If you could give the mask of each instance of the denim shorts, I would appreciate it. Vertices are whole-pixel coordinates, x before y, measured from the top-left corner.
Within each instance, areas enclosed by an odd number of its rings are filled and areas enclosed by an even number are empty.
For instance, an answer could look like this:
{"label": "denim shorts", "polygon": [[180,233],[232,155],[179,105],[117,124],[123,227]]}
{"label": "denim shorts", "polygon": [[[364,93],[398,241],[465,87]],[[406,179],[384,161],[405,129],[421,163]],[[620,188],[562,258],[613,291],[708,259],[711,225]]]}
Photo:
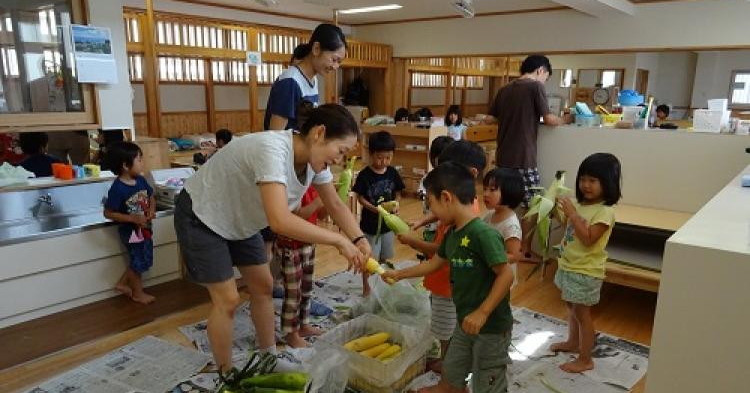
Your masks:
{"label": "denim shorts", "polygon": [[563,300],[570,303],[588,306],[592,306],[599,303],[600,298],[600,294],[603,281],[602,279],[587,275],[558,268],[554,278],[555,285],[561,290]]}

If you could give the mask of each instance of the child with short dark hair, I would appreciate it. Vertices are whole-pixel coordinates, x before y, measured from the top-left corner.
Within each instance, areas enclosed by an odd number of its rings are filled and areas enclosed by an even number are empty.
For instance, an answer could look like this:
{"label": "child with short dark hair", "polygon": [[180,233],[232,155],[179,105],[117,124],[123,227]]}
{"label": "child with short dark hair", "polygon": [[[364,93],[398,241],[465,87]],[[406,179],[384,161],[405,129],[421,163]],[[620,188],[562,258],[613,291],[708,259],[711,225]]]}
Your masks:
{"label": "child with short dark hair", "polygon": [[233,136],[231,131],[227,129],[219,129],[215,134],[216,144],[216,148],[219,149],[223,148],[225,146],[232,140]]}
{"label": "child with short dark hair", "polygon": [[503,239],[509,262],[514,274],[513,286],[517,284],[517,262],[520,261],[522,255],[521,251],[522,231],[520,222],[514,210],[521,204],[525,193],[522,175],[516,170],[508,168],[494,168],[486,174],[483,181],[484,191],[484,203],[489,211],[483,218],[485,222],[498,231]]}
{"label": "child with short dark hair", "polygon": [[[368,140],[369,165],[360,171],[352,188],[353,192],[357,194],[357,198],[362,207],[360,227],[372,248],[372,257],[382,263],[394,256],[394,234],[381,219],[377,209],[378,205],[387,202],[400,200],[401,193],[405,188],[402,178],[396,169],[390,165],[396,146],[395,141],[388,131],[381,131],[371,134]],[[368,275],[363,272],[363,295],[369,294]],[[390,210],[391,213],[398,213],[398,206],[394,205]]]}
{"label": "child with short dark hair", "polygon": [[45,177],[52,176],[52,164],[63,162],[58,158],[47,154],[47,147],[49,139],[48,135],[43,132],[28,132],[19,134],[19,144],[23,153],[29,156],[18,164],[28,171],[34,173],[36,177]]}
{"label": "child with short dark hair", "polygon": [[129,261],[129,265],[117,283],[115,289],[139,303],[148,304],[156,299],[143,291],[142,276],[153,264],[153,246],[151,226],[151,222],[155,216],[156,201],[151,187],[142,175],[143,168],[143,154],[141,150],[136,144],[129,142],[118,142],[109,146],[106,158],[111,169],[117,176],[109,190],[107,199],[104,206],[104,217],[119,223],[118,232],[121,241],[127,250]]}
{"label": "child with short dark hair", "polygon": [[[424,280],[424,287],[431,292],[431,331],[441,343],[441,358],[445,356],[446,349],[456,326],[456,311],[452,296],[449,265],[445,264],[435,271],[427,275]],[[486,166],[486,157],[482,148],[477,143],[466,140],[452,142],[446,145],[436,160],[439,165],[452,162],[466,167],[475,179],[483,172]],[[435,254],[451,226],[441,221],[437,226],[433,243],[426,242],[409,235],[398,235],[399,241],[425,254],[430,258]],[[435,359],[428,362],[428,368],[433,371],[440,372],[442,368],[441,359]],[[414,227],[437,221],[439,217],[431,213]],[[480,206],[475,198],[472,207],[475,214],[480,215]]]}
{"label": "child with short dark hair", "polygon": [[559,198],[557,202],[561,208],[567,221],[565,233],[562,243],[562,252],[558,260],[558,269],[555,275],[554,282],[561,291],[562,300],[566,302],[569,314],[568,322],[569,332],[568,339],[564,342],[554,344],[549,348],[555,352],[578,352],[578,358],[559,367],[565,372],[580,373],[594,368],[592,354],[595,338],[595,332],[591,315],[591,307],[599,302],[601,288],[605,274],[605,265],[608,255],[605,249],[615,223],[614,206],[621,198],[621,166],[619,161],[614,155],[607,153],[596,153],[586,158],[580,165],[576,179],[576,203],[571,202],[568,198]]}
{"label": "child with short dark hair", "polygon": [[446,264],[450,264],[450,277],[458,323],[454,331],[443,362],[441,381],[437,386],[420,390],[424,392],[464,393],[467,376],[472,373],[472,389],[477,392],[506,392],[508,384],[506,378],[507,365],[511,363],[508,353],[513,322],[509,300],[509,292],[513,279],[502,240],[497,232],[478,217],[473,206],[476,200],[475,177],[467,167],[457,163],[449,162],[440,165],[429,174],[425,181],[430,207],[442,223],[451,227],[434,258],[427,262],[404,270],[386,271],[382,276],[384,280],[391,278],[395,280],[424,276],[436,271]]}

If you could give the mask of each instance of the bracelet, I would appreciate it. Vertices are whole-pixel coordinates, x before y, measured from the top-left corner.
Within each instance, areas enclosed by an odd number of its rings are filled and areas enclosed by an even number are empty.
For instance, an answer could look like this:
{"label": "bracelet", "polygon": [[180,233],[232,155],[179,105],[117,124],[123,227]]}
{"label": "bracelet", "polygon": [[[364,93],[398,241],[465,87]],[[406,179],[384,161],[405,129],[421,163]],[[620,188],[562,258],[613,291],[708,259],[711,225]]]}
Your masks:
{"label": "bracelet", "polygon": [[365,238],[365,235],[360,235],[362,236],[359,236],[352,240],[352,243],[355,244],[356,244],[361,240]]}

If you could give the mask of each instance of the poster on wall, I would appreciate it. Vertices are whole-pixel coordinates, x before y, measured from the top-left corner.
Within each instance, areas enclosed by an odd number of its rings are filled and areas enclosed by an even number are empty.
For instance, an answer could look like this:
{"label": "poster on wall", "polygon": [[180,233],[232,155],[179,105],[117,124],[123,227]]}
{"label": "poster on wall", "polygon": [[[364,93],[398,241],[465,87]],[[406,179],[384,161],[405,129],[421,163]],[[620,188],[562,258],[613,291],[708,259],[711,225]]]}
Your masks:
{"label": "poster on wall", "polygon": [[72,37],[78,82],[83,83],[93,83],[114,84],[118,82],[116,62],[112,50],[112,44],[110,28],[79,25],[71,24]]}
{"label": "poster on wall", "polygon": [[246,63],[251,66],[259,66],[263,63],[262,62],[261,52],[255,51],[250,51],[246,52]]}

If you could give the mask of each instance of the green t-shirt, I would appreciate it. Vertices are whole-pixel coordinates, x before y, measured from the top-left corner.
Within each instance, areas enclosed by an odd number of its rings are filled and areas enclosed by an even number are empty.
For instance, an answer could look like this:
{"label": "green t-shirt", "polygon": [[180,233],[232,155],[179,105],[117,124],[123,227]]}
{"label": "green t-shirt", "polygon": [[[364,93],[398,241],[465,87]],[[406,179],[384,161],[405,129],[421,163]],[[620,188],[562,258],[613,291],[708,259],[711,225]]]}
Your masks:
{"label": "green t-shirt", "polygon": [[[450,267],[453,299],[456,309],[459,325],[466,316],[477,309],[488,296],[493,285],[496,275],[491,267],[507,262],[507,257],[503,241],[499,233],[480,219],[476,217],[460,229],[451,228],[437,251],[439,256],[449,261]],[[479,334],[497,334],[510,331],[513,323],[508,294],[490,315]]]}
{"label": "green t-shirt", "polygon": [[568,222],[562,244],[562,252],[558,262],[559,268],[566,270],[598,278],[605,279],[605,264],[608,258],[608,254],[605,250],[615,222],[614,208],[600,203],[589,205],[583,205],[575,203],[577,213],[587,221],[588,225],[603,224],[607,225],[607,229],[597,242],[590,246],[586,246],[576,238],[573,224]]}

